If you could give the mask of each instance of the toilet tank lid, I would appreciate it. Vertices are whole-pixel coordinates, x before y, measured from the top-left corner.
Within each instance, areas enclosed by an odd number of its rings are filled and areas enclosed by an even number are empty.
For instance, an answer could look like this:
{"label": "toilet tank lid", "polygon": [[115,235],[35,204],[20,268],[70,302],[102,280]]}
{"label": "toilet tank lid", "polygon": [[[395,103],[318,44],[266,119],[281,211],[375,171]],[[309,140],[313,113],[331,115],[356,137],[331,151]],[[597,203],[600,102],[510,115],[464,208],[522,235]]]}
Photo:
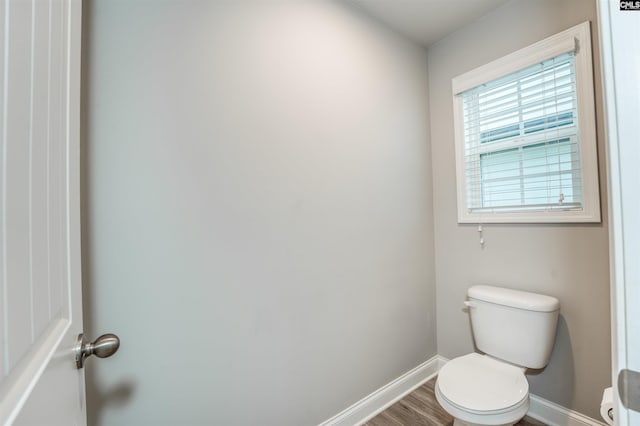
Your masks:
{"label": "toilet tank lid", "polygon": [[511,307],[533,311],[544,312],[553,312],[559,310],[560,305],[559,300],[554,297],[540,294],[504,288],[485,285],[477,285],[469,288],[468,293],[469,298]]}

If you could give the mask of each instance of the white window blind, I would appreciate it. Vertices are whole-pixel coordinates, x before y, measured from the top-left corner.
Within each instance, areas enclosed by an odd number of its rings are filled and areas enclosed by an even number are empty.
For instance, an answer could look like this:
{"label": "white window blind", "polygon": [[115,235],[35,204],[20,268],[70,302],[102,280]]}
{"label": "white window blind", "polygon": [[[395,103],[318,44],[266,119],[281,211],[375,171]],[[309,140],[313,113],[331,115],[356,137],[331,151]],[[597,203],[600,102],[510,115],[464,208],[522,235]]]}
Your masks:
{"label": "white window blind", "polygon": [[574,53],[568,52],[466,91],[462,93],[467,191],[467,210],[473,213],[508,211],[565,210],[582,208],[582,190],[580,165]]}

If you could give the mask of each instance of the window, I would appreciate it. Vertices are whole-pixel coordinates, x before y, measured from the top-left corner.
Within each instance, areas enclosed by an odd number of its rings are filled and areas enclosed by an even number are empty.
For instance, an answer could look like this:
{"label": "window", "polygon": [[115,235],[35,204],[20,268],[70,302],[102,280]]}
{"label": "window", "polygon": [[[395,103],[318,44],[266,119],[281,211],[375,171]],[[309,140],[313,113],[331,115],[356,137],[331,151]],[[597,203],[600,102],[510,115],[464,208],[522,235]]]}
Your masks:
{"label": "window", "polygon": [[600,216],[589,22],[587,22],[453,79],[456,135],[456,161],[458,184],[458,222],[600,222]]}

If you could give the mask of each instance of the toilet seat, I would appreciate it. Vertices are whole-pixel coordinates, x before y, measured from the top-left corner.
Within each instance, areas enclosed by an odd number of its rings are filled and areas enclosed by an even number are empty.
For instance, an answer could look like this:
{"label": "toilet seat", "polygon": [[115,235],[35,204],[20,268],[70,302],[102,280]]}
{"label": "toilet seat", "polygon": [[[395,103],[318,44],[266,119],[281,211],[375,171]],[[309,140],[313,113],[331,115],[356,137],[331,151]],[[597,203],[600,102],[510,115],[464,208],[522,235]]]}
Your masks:
{"label": "toilet seat", "polygon": [[439,372],[436,387],[436,396],[441,405],[455,417],[470,423],[493,425],[514,423],[525,415],[529,408],[529,386],[524,373],[524,369],[492,358],[488,356],[472,353],[449,361]]}

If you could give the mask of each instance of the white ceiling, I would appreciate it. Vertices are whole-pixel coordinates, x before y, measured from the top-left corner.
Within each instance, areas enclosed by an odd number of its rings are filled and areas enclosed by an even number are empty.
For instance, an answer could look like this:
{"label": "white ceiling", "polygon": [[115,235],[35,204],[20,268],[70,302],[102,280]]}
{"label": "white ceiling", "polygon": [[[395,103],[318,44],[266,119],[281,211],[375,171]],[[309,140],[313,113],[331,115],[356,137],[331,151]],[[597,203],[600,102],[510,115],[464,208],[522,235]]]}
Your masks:
{"label": "white ceiling", "polygon": [[354,4],[363,9],[368,13],[384,23],[426,47],[451,33],[476,20],[496,8],[507,2],[509,0],[349,0]]}

